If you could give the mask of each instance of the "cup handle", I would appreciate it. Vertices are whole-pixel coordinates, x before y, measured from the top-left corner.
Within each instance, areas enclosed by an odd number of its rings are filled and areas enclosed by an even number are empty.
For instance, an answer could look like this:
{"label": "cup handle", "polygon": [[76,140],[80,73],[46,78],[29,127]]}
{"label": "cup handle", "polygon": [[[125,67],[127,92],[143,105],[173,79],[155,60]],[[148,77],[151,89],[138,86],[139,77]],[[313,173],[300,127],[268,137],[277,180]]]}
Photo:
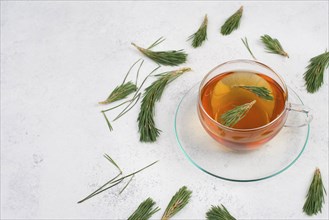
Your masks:
{"label": "cup handle", "polygon": [[302,124],[298,124],[294,125],[293,124],[289,125],[290,124],[285,124],[284,127],[302,127],[308,125],[309,125],[313,118],[312,111],[310,108],[304,105],[298,104],[288,103],[287,110],[289,111],[293,111],[303,113],[305,113],[305,119],[303,123]]}

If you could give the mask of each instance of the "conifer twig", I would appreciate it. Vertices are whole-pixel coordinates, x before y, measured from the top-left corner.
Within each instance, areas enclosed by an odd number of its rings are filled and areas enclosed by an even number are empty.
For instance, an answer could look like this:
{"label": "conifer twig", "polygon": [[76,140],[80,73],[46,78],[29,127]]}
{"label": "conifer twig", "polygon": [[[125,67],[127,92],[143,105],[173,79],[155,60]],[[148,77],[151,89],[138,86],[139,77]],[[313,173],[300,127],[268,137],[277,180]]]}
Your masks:
{"label": "conifer twig", "polygon": [[309,93],[314,93],[319,90],[323,83],[324,74],[325,68],[326,70],[329,66],[329,52],[326,51],[325,53],[321,54],[310,59],[309,64],[307,67],[307,71],[304,73],[304,77],[306,88]]}
{"label": "conifer twig", "polygon": [[281,44],[277,39],[273,38],[268,35],[263,35],[262,37],[261,35],[261,40],[265,46],[267,50],[268,53],[271,53],[281,55],[289,58],[289,56],[287,52],[285,52],[281,45]]}
{"label": "conifer twig", "polygon": [[208,18],[206,14],[203,21],[203,22],[199,28],[195,33],[190,36],[189,36],[188,40],[192,40],[192,45],[195,49],[196,48],[202,45],[202,44],[207,38],[207,32]]}
{"label": "conifer twig", "polygon": [[321,214],[322,209],[322,205],[325,203],[324,194],[326,194],[326,191],[323,184],[320,171],[318,168],[316,168],[311,185],[310,186],[307,194],[307,198],[303,207],[303,211],[309,216],[318,214],[320,212]]}
{"label": "conifer twig", "polygon": [[[128,82],[126,82],[126,80],[132,69],[141,59],[139,59],[131,66],[126,74],[122,83],[113,90],[105,101],[102,101],[98,103],[101,104],[109,104],[111,103],[125,98],[132,93],[137,90],[137,85],[130,81]],[[138,77],[139,71],[138,71],[136,76],[136,80]]]}
{"label": "conifer twig", "polygon": [[177,193],[173,196],[166,209],[161,219],[162,220],[168,220],[172,217],[187,205],[191,197],[192,191],[188,190],[186,186],[181,187]]}
{"label": "conifer twig", "polygon": [[256,102],[256,100],[253,100],[252,102],[237,106],[221,115],[221,123],[226,126],[231,127],[232,127],[237,123],[243,118],[244,118],[251,108]]}
{"label": "conifer twig", "polygon": [[178,65],[186,62],[187,55],[183,50],[179,50],[159,51],[152,51],[151,49],[165,40],[161,37],[156,41],[149,47],[147,48],[143,48],[139,46],[134,43],[130,43],[135,47],[142,53],[154,61],[159,64],[171,66],[176,66]]}
{"label": "conifer twig", "polygon": [[[158,66],[145,77],[141,84],[136,91],[132,99],[128,100],[108,109],[102,110],[101,112],[103,115],[106,121],[110,131],[114,130],[113,129],[113,128],[110,121],[106,115],[106,112],[117,108],[128,103],[125,108],[121,109],[123,110],[111,121],[115,121],[117,120],[128,112],[136,105],[139,100],[141,96],[141,93],[139,92],[143,86],[145,82],[151,74],[155,72],[160,66]],[[138,77],[142,64],[143,66],[144,61],[145,60],[143,60],[140,65],[137,72],[136,77],[136,84],[137,86]]]}
{"label": "conifer twig", "polygon": [[272,96],[270,91],[265,87],[249,86],[233,86],[233,88],[240,88],[244,89],[253,93],[259,97],[266,100],[272,100],[274,99],[273,96]]}
{"label": "conifer twig", "polygon": [[210,208],[206,214],[206,219],[209,220],[236,220],[228,211],[224,206],[225,205],[220,205],[222,206],[213,206]]}
{"label": "conifer twig", "polygon": [[150,198],[147,198],[146,200],[142,202],[134,212],[128,219],[129,220],[147,220],[151,218],[153,214],[159,211],[160,209],[159,207],[155,207],[154,209],[153,205],[154,207],[156,203]]}
{"label": "conifer twig", "polygon": [[243,13],[243,6],[241,6],[233,15],[229,17],[223,25],[222,24],[221,31],[222,35],[229,35],[233,31],[239,27],[241,18]]}
{"label": "conifer twig", "polygon": [[155,81],[148,87],[145,90],[141,104],[140,112],[137,119],[138,123],[139,130],[140,136],[140,142],[155,142],[160,133],[160,129],[156,128],[154,119],[155,109],[155,103],[160,100],[164,90],[167,85],[185,72],[190,71],[190,68],[182,68],[177,70],[155,75],[159,78]]}
{"label": "conifer twig", "polygon": [[150,72],[144,79],[132,98],[136,100],[134,103],[133,101],[128,104],[114,119],[113,121],[115,121],[121,117],[125,114],[133,107],[136,105],[141,95],[141,93],[139,92],[142,88],[147,79],[157,70],[161,67],[159,66],[157,67]]}

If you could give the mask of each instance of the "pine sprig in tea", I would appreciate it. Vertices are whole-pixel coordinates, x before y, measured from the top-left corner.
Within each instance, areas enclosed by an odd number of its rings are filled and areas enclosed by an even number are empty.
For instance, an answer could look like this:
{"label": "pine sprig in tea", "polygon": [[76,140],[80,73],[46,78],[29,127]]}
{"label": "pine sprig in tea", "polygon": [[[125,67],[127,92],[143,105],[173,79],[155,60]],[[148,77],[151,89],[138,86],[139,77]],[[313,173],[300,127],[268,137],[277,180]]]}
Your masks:
{"label": "pine sprig in tea", "polygon": [[265,46],[267,50],[268,53],[278,54],[289,58],[289,55],[284,50],[281,45],[281,44],[277,39],[273,38],[268,35],[263,35],[262,37],[261,35],[261,40]]}
{"label": "pine sprig in tea", "polygon": [[221,32],[223,35],[227,35],[231,34],[231,32],[239,27],[241,18],[243,13],[243,6],[242,6],[231,16],[230,16],[222,26],[221,28]]}
{"label": "pine sprig in tea", "polygon": [[249,52],[250,54],[253,58],[253,59],[257,60],[253,53],[252,52],[249,46],[248,41],[246,36],[244,39],[242,37],[241,39],[243,43]]}
{"label": "pine sprig in tea", "polygon": [[325,69],[329,67],[329,52],[326,51],[326,52],[310,59],[309,64],[307,67],[307,71],[304,73],[304,77],[306,88],[309,93],[314,93],[319,90],[320,87],[322,86],[323,82],[324,73]]}
{"label": "pine sprig in tea", "polygon": [[160,129],[156,128],[154,120],[155,108],[155,103],[160,100],[160,99],[167,84],[168,84],[184,73],[191,70],[190,68],[181,68],[181,69],[160,74],[156,75],[158,79],[145,89],[143,96],[140,112],[138,118],[138,124],[140,136],[140,142],[155,142],[160,133]]}
{"label": "pine sprig in tea", "polygon": [[165,39],[161,37],[156,41],[149,47],[145,49],[133,43],[131,44],[134,46],[142,53],[157,63],[160,64],[172,66],[176,66],[180,64],[185,63],[187,58],[187,54],[182,50],[178,50],[160,51],[152,51],[151,49],[165,40]]}
{"label": "pine sprig in tea", "polygon": [[308,191],[307,195],[307,199],[303,207],[303,211],[308,215],[310,216],[312,215],[316,215],[319,211],[321,214],[322,206],[325,202],[324,198],[324,194],[326,194],[326,191],[323,184],[321,176],[320,170],[317,168],[314,173],[313,179]]}
{"label": "pine sprig in tea", "polygon": [[212,206],[210,210],[206,213],[206,219],[209,220],[236,220],[228,211],[223,205],[219,206]]}
{"label": "pine sprig in tea", "polygon": [[156,203],[150,198],[147,198],[146,200],[142,202],[134,212],[128,219],[129,220],[147,220],[151,218],[153,214],[159,211],[160,209],[159,207],[155,207],[154,209],[153,205],[154,207]]}
{"label": "pine sprig in tea", "polygon": [[192,45],[195,49],[196,48],[202,45],[202,44],[207,38],[207,31],[208,19],[206,14],[203,21],[203,22],[199,28],[193,35],[189,36],[188,40],[192,40]]}
{"label": "pine sprig in tea", "polygon": [[266,100],[273,100],[273,96],[272,96],[270,91],[265,87],[249,86],[232,86],[234,87],[241,88],[249,91],[253,93],[259,97]]}
{"label": "pine sprig in tea", "polygon": [[[137,90],[137,85],[130,81],[129,82],[125,82],[132,69],[141,59],[139,59],[131,66],[126,75],[121,85],[118,86],[113,90],[105,101],[99,102],[99,104],[109,104],[116,101],[123,99]],[[139,72],[139,71],[138,70],[136,77],[136,82]]]}
{"label": "pine sprig in tea", "polygon": [[221,115],[221,123],[226,126],[231,127],[232,127],[237,123],[243,118],[244,118],[251,108],[256,102],[256,100],[251,101],[253,102],[248,103],[238,106],[228,111]]}
{"label": "pine sprig in tea", "polygon": [[177,193],[173,196],[166,209],[161,219],[162,220],[167,220],[174,216],[177,213],[187,205],[190,199],[192,192],[193,191],[188,190],[186,186],[181,187]]}

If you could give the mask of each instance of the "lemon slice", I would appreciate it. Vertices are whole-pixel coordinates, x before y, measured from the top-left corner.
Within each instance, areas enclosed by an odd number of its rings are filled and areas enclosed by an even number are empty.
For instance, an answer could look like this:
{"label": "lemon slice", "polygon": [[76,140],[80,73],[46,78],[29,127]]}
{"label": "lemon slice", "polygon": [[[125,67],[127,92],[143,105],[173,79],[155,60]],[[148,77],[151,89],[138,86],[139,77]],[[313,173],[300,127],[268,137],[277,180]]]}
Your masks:
{"label": "lemon slice", "polygon": [[256,73],[248,72],[240,72],[235,72],[225,76],[222,80],[218,81],[213,90],[213,94],[211,98],[211,105],[214,115],[222,114],[223,113],[219,110],[232,103],[236,104],[240,99],[242,103],[247,101],[245,100],[255,100],[259,108],[263,109],[264,112],[266,112],[268,118],[271,118],[274,110],[275,104],[275,100],[265,100],[259,97],[255,94],[242,88],[238,88],[233,86],[253,86],[264,87],[268,89],[273,96],[273,90],[270,84],[264,79]]}

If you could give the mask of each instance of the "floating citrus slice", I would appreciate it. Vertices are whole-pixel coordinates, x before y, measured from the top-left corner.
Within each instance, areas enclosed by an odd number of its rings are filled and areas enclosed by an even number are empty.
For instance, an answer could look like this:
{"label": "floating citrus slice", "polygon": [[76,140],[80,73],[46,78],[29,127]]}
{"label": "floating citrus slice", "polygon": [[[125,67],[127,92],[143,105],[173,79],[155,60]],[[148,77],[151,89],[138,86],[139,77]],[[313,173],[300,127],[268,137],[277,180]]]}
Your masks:
{"label": "floating citrus slice", "polygon": [[[270,84],[263,78],[256,73],[248,72],[234,72],[229,74],[219,81],[218,81],[213,90],[213,93],[211,99],[211,105],[214,117],[218,121],[221,114],[228,110],[232,109],[236,106],[244,104],[251,101],[256,100],[256,104],[251,111],[258,111],[253,113],[259,115],[257,125],[261,126],[269,122],[272,116],[274,110],[275,104],[274,100],[267,100],[262,98],[258,96],[252,92],[242,88],[236,86],[251,86],[264,87],[269,90],[273,96],[273,90]],[[241,127],[243,123],[243,127],[247,127],[248,120],[247,115],[245,119],[241,120],[240,126],[238,122],[237,127]]]}

